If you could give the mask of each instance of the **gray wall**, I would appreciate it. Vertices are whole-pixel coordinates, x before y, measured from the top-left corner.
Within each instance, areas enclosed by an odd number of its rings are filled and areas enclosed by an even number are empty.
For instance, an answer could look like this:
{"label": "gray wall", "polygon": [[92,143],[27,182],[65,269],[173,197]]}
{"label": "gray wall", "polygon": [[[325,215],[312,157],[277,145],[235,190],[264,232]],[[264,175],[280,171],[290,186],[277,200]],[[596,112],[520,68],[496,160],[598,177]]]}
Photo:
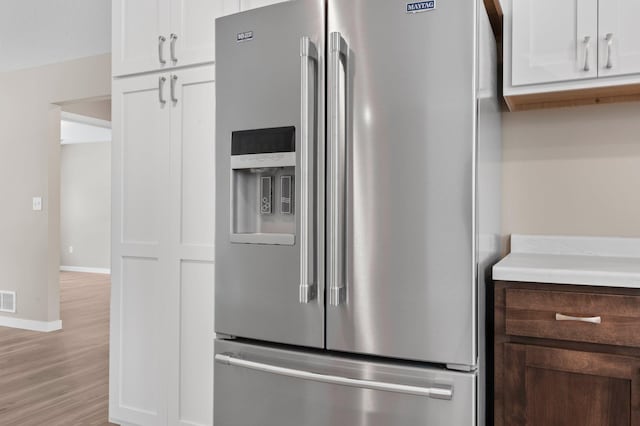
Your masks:
{"label": "gray wall", "polygon": [[[111,91],[111,58],[108,54],[35,68],[0,74],[0,126],[2,133],[0,140],[0,193],[2,204],[0,213],[0,289],[17,291],[17,313],[0,315],[40,321],[56,321],[60,319],[59,302],[59,282],[60,242],[59,238],[60,108],[57,104],[67,101],[109,96]],[[33,196],[43,196],[43,211],[31,211]]]}
{"label": "gray wall", "polygon": [[[106,142],[100,143],[86,143],[62,145],[61,150],[60,205],[60,265],[106,269],[110,268],[110,163],[111,144]],[[69,247],[73,247],[73,253],[69,253]]]}
{"label": "gray wall", "polygon": [[111,121],[111,102],[110,98],[105,100],[87,101],[66,103],[62,104],[62,111],[82,115],[107,121]]}
{"label": "gray wall", "polygon": [[604,236],[640,237],[640,102],[614,104],[508,113],[503,113],[503,231],[507,234],[517,233]]}

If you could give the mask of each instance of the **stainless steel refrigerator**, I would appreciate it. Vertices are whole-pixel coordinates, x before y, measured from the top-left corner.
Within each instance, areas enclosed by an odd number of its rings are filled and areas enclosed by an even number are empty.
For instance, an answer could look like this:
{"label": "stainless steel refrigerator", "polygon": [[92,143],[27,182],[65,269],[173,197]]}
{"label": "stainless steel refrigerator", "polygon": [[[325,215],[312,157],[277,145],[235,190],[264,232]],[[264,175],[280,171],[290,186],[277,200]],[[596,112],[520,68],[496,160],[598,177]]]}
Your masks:
{"label": "stainless steel refrigerator", "polygon": [[341,425],[382,426],[484,425],[485,369],[485,278],[500,249],[500,107],[497,97],[495,41],[481,0],[436,0],[413,2],[394,0],[295,0],[221,18],[216,21],[216,185],[215,426],[318,426]]}

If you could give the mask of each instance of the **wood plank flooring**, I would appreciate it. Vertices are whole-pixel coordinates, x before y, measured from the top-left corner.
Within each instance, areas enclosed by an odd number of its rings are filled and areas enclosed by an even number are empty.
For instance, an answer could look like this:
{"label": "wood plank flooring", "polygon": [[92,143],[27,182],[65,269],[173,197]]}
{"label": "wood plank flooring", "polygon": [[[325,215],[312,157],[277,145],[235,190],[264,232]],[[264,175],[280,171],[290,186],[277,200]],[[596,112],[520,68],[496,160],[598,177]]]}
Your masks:
{"label": "wood plank flooring", "polygon": [[55,332],[43,333],[0,327],[0,426],[112,425],[108,421],[108,367],[110,279],[108,275],[68,272],[60,272],[61,287],[60,292],[63,329]]}

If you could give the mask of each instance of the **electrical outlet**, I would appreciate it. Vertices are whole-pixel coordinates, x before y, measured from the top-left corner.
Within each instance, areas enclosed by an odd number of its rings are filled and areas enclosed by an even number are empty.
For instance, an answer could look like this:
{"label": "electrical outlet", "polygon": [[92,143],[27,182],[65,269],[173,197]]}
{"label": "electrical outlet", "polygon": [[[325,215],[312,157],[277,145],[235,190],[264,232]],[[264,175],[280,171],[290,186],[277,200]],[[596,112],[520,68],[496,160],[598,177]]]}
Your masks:
{"label": "electrical outlet", "polygon": [[42,197],[33,197],[32,202],[32,207],[33,211],[41,211],[42,209]]}
{"label": "electrical outlet", "polygon": [[73,246],[69,246],[68,249],[69,254],[72,254],[73,252]]}

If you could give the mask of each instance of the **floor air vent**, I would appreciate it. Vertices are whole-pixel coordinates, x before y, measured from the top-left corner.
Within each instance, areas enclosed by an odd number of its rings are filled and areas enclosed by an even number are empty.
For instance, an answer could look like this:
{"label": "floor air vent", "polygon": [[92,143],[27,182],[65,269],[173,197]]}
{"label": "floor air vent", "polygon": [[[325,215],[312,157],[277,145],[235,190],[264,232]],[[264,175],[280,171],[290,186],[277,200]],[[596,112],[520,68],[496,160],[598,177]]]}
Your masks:
{"label": "floor air vent", "polygon": [[0,312],[16,313],[16,293],[7,291],[0,291]]}

